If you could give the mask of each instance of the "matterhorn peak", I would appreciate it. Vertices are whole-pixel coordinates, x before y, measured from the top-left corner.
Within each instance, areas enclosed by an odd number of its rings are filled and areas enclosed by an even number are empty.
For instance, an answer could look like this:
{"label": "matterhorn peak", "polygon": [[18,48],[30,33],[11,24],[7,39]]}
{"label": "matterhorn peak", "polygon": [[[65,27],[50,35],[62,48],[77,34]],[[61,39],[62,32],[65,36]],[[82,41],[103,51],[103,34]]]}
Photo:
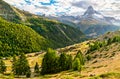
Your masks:
{"label": "matterhorn peak", "polygon": [[97,13],[98,13],[98,12],[94,10],[92,6],[89,6],[85,13],[84,12],[84,16],[87,15],[85,16],[91,15]]}
{"label": "matterhorn peak", "polygon": [[92,6],[90,6],[89,5],[88,10],[94,10]]}

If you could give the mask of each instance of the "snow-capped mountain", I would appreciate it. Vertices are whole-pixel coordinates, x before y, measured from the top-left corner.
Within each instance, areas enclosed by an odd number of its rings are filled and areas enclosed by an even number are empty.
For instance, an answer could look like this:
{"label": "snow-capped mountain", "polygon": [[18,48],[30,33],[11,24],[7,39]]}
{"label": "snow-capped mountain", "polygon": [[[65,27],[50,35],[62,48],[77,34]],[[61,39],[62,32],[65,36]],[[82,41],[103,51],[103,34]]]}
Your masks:
{"label": "snow-capped mountain", "polygon": [[83,21],[86,22],[84,21],[88,21],[92,22],[92,20],[94,24],[94,21],[99,24],[99,23],[108,24],[112,25],[111,24],[113,25],[120,26],[120,20],[118,20],[113,17],[109,17],[105,16],[99,12],[95,10],[94,9],[92,6],[89,6],[87,10],[86,10],[82,16],[78,15],[80,16],[73,16],[75,15],[71,16],[73,15],[70,16],[66,15],[58,16],[54,17],[56,16],[47,16],[52,19],[56,19],[64,23],[69,24],[67,23],[71,24],[71,22],[75,24],[77,24]]}
{"label": "snow-capped mountain", "polygon": [[97,23],[101,23],[108,24],[116,25],[120,26],[120,20],[118,20],[113,17],[107,17],[103,15],[99,12],[98,12],[95,10],[94,10],[92,6],[89,6],[85,13],[82,15],[81,20],[87,20],[85,21],[89,20],[93,20],[97,22]]}
{"label": "snow-capped mountain", "polygon": [[81,18],[81,22],[83,20],[89,21],[92,20],[90,21],[95,20],[99,23],[100,21],[100,23],[103,22],[107,22],[102,14],[93,9],[92,5],[91,7],[90,5],[88,8],[82,16]]}
{"label": "snow-capped mountain", "polygon": [[94,10],[92,6],[89,6],[87,10],[84,14],[83,16],[88,17],[92,16],[94,14],[101,15],[101,14]]}
{"label": "snow-capped mountain", "polygon": [[76,24],[78,28],[79,28],[85,33],[89,36],[97,36],[105,33],[109,31],[114,31],[120,29],[120,20],[118,20],[113,17],[107,17],[103,15],[99,12],[95,10],[94,10],[92,6],[89,6],[87,10],[85,12],[81,17],[79,22]]}
{"label": "snow-capped mountain", "polygon": [[50,18],[59,20],[60,21],[63,23],[68,24],[79,29],[85,33],[89,36],[97,36],[105,33],[109,31],[114,31],[119,29],[120,27],[120,20],[118,20],[113,17],[109,17],[105,16],[99,12],[95,10],[94,9],[92,6],[89,6],[86,11],[85,11],[83,15],[79,16],[69,16],[65,15],[57,17],[53,17],[51,16]]}

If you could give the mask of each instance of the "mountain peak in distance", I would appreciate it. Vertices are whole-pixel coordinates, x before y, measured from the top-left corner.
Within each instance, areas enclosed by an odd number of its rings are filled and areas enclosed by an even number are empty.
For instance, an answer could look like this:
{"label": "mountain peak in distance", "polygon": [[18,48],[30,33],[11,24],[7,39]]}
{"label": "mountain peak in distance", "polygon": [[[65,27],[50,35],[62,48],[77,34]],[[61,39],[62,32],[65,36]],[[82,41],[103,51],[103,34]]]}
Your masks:
{"label": "mountain peak in distance", "polygon": [[94,9],[92,6],[89,6],[86,11],[83,15],[84,16],[90,16],[94,14],[101,14],[95,10]]}

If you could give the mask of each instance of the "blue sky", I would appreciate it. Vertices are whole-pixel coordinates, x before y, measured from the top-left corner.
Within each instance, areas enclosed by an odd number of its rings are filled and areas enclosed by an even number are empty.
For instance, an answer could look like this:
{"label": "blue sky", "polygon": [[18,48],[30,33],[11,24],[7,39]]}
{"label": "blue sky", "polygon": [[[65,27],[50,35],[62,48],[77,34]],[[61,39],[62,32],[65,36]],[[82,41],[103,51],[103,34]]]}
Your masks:
{"label": "blue sky", "polygon": [[42,5],[47,5],[45,6],[52,5],[56,5],[54,4],[59,3],[55,0],[50,0],[47,2],[42,1],[44,2],[38,2]]}
{"label": "blue sky", "polygon": [[90,6],[90,5],[94,7],[94,9],[100,12],[104,15],[111,16],[113,16],[117,18],[120,18],[120,0],[3,0],[15,6],[16,7],[21,9],[24,10],[28,11],[32,13],[37,13],[49,15],[55,15],[53,16],[60,15],[74,15],[74,16],[78,15],[82,15],[84,13],[88,6]]}

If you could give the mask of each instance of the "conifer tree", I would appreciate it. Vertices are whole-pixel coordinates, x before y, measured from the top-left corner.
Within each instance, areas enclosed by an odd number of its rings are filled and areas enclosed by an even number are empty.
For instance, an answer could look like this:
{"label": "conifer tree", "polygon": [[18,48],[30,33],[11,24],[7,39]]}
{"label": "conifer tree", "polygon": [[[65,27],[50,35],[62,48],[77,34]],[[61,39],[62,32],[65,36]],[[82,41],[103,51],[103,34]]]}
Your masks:
{"label": "conifer tree", "polygon": [[67,70],[67,66],[68,62],[67,64],[68,59],[67,61],[67,57],[66,53],[61,53],[59,60],[59,64],[60,70],[61,71]]}
{"label": "conifer tree", "polygon": [[82,65],[86,64],[85,63],[84,57],[81,51],[79,50],[77,53],[75,58],[79,58],[80,64]]}
{"label": "conifer tree", "polygon": [[12,63],[16,65],[13,65],[16,67],[13,67],[13,70],[16,72],[13,74],[20,75],[26,75],[28,73],[26,72],[31,72],[30,69],[28,62],[28,59],[27,61],[26,57],[24,53],[21,53],[19,57],[18,56],[18,60],[15,60],[17,61]]}
{"label": "conifer tree", "polygon": [[15,75],[16,73],[16,66],[17,62],[16,64],[17,58],[16,60],[16,55],[13,56],[12,67],[12,71]]}
{"label": "conifer tree", "polygon": [[37,73],[39,73],[39,66],[37,62],[36,63],[36,64],[34,68],[34,72]]}
{"label": "conifer tree", "polygon": [[6,67],[5,64],[1,58],[0,60],[0,73],[2,73],[2,74],[6,71]]}
{"label": "conifer tree", "polygon": [[72,69],[72,56],[71,55],[67,55],[67,70]]}
{"label": "conifer tree", "polygon": [[75,60],[73,62],[73,67],[72,65],[73,69],[74,70],[78,70],[79,71],[80,70],[81,72],[81,66],[79,58],[75,58]]}
{"label": "conifer tree", "polygon": [[29,66],[28,69],[26,73],[26,77],[29,78],[30,78],[31,74],[31,71]]}
{"label": "conifer tree", "polygon": [[49,48],[47,52],[44,56],[43,60],[42,61],[42,68],[41,73],[42,75],[51,73],[55,73],[58,72],[59,69],[58,64],[58,57],[55,51]]}

